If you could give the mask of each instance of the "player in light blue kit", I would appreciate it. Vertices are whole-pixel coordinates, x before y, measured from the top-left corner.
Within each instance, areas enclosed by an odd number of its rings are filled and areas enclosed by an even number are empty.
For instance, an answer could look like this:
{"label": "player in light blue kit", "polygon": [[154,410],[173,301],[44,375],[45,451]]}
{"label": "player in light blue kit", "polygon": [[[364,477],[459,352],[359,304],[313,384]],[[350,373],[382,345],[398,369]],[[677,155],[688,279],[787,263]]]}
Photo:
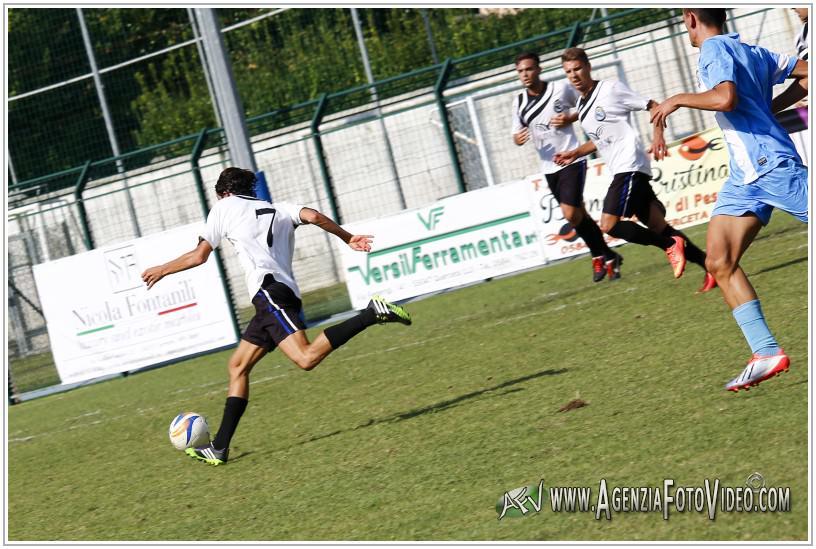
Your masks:
{"label": "player in light blue kit", "polygon": [[[726,9],[683,9],[684,21],[692,46],[700,48],[698,71],[700,93],[682,93],[669,98],[652,111],[652,123],[665,126],[666,117],[681,107],[713,111],[727,141],[730,156],[729,177],[719,193],[708,229],[706,267],[714,276],[753,353],[742,373],[725,385],[731,391],[747,389],[788,369],[789,359],[768,328],[756,292],[738,263],[762,227],[767,224],[774,208],[778,208],[808,223],[808,170],[803,164],[788,134],[773,116],[807,95],[807,61],[740,42],[737,34],[722,34],[726,16]],[[772,98],[772,86],[793,78],[795,82],[776,98]]]}

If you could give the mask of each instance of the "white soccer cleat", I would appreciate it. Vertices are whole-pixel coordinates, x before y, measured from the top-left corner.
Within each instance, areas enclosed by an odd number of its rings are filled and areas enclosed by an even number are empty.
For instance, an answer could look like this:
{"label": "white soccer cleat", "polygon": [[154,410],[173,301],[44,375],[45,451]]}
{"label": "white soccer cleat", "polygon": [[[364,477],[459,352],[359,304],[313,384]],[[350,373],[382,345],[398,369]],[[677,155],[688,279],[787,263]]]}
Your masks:
{"label": "white soccer cleat", "polygon": [[762,355],[754,354],[740,375],[726,384],[725,389],[731,391],[737,392],[742,389],[748,390],[749,388],[775,376],[780,373],[789,369],[790,361],[784,351],[780,349],[778,353],[774,355]]}

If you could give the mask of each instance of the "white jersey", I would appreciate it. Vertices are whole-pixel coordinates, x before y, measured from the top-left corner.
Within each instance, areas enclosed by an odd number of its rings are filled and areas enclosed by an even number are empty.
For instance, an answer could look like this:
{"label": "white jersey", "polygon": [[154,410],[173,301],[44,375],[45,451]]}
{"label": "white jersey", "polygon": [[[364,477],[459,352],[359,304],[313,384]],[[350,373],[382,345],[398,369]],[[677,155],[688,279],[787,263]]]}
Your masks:
{"label": "white jersey", "polygon": [[550,127],[549,122],[554,115],[564,113],[575,106],[580,97],[573,87],[562,81],[556,82],[545,82],[545,88],[539,96],[531,96],[526,89],[520,93],[514,98],[512,118],[512,134],[516,134],[524,128],[530,128],[530,139],[537,151],[541,160],[542,173],[547,174],[556,172],[563,168],[552,161],[555,153],[573,149],[580,145],[571,124],[566,127],[560,128]]}
{"label": "white jersey", "polygon": [[215,249],[221,244],[222,239],[228,240],[234,247],[246,277],[247,288],[251,300],[260,288],[265,275],[271,273],[277,281],[288,285],[299,298],[300,293],[292,272],[292,264],[295,228],[303,223],[300,217],[300,212],[303,206],[282,202],[272,203],[249,196],[231,195],[219,200],[208,215],[205,234],[201,237]]}
{"label": "white jersey", "polygon": [[635,129],[629,123],[629,112],[646,110],[649,100],[636,93],[621,82],[613,80],[603,80],[598,82],[586,98],[582,98],[578,103],[579,121],[586,134],[596,146],[612,175],[638,171],[651,176],[650,161]]}
{"label": "white jersey", "polygon": [[809,48],[808,37],[808,23],[809,22],[805,21],[802,28],[797,38],[795,44],[796,54],[797,58],[807,61],[808,59]]}

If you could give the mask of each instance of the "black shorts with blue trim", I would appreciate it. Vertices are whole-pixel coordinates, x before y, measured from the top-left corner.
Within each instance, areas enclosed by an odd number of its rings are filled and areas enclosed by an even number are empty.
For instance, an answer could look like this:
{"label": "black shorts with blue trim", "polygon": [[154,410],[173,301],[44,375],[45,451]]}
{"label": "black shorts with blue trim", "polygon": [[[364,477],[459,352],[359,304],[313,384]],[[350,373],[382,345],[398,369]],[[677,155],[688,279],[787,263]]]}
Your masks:
{"label": "black shorts with blue trim", "polygon": [[583,205],[583,196],[586,177],[586,172],[587,164],[585,160],[573,163],[556,172],[545,175],[549,188],[552,194],[560,204],[565,204],[575,207],[579,207]]}
{"label": "black shorts with blue trim", "polygon": [[650,183],[651,176],[639,171],[620,173],[615,175],[604,200],[603,213],[625,218],[635,216],[644,223],[648,222],[650,210],[652,202],[656,201],[665,214],[665,209],[657,197]]}
{"label": "black shorts with blue trim", "polygon": [[285,338],[299,330],[305,329],[305,321],[302,308],[302,302],[290,287],[275,280],[271,274],[266,274],[261,287],[252,300],[256,312],[242,335],[242,339],[263,348],[268,352],[274,350]]}

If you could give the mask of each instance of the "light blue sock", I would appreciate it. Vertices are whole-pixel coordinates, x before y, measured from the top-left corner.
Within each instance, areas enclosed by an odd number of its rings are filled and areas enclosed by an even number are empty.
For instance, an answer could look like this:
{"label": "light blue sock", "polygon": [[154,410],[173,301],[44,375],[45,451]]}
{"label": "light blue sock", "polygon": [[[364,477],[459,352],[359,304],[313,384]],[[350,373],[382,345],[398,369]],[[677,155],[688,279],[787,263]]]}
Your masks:
{"label": "light blue sock", "polygon": [[775,339],[771,333],[764,317],[759,300],[752,300],[737,307],[732,311],[734,318],[741,329],[753,353],[758,353],[762,355],[771,355],[775,354],[779,351],[779,347]]}

